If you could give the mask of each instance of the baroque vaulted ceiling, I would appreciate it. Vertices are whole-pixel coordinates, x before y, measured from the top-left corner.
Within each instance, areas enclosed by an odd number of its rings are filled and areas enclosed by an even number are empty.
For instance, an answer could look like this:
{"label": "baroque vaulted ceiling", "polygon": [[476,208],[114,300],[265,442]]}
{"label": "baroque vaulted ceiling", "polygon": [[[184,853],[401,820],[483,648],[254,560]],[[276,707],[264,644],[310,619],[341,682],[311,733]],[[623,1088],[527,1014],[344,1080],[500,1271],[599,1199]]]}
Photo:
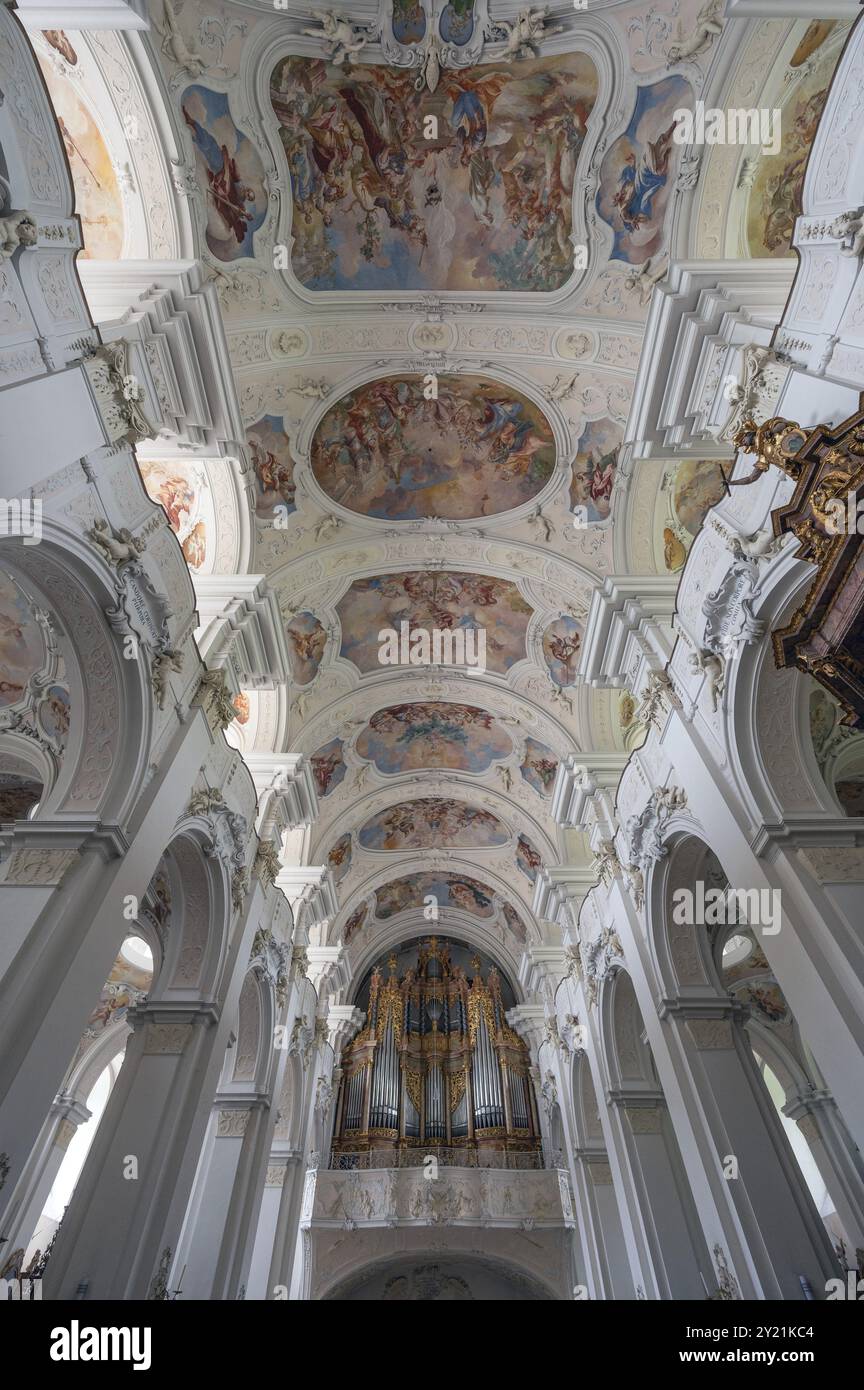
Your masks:
{"label": "baroque vaulted ceiling", "polygon": [[[824,85],[820,56],[833,25],[818,26],[782,99],[798,101],[788,149],[739,178],[726,150],[706,153],[704,169],[673,140],[673,113],[736,82],[761,91],[793,21],[739,51],[702,0],[552,6],[535,54],[510,55],[506,35],[519,7],[513,0],[361,2],[351,7],[348,55],[295,0],[278,9],[263,0],[152,0],[153,30],[139,42],[156,70],[176,213],[163,217],[154,180],[147,216],[140,208],[148,185],[134,129],[118,134],[109,88],[119,82],[112,36],[45,36],[35,41],[65,126],[91,256],[197,256],[217,288],[244,427],[234,494],[223,483],[230,461],[160,451],[159,441],[139,451],[147,487],[165,507],[194,575],[230,570],[228,533],[246,535],[247,571],[266,576],[281,605],[291,678],[275,690],[240,691],[231,737],[245,753],[302,752],[312,760],[321,814],[297,854],[332,869],[341,910],[324,929],[363,971],[383,948],[429,926],[423,903],[435,894],[446,934],[485,944],[513,974],[524,946],[544,930],[531,910],[533,886],[543,865],[580,862],[580,836],[557,829],[550,813],[556,766],[568,754],[623,751],[639,736],[627,691],[591,688],[578,674],[592,594],[613,574],[674,575],[723,481],[716,458],[633,463],[625,439],[651,292],[672,256],[778,255],[798,173],[795,142]],[[449,630],[484,628],[486,671],[379,661],[379,631],[401,625]],[[102,146],[128,150],[127,182],[98,178]],[[751,244],[766,198],[771,204],[773,245]],[[124,245],[108,244],[112,215]],[[89,70],[87,108],[77,74]],[[247,514],[230,516],[238,492]]]}

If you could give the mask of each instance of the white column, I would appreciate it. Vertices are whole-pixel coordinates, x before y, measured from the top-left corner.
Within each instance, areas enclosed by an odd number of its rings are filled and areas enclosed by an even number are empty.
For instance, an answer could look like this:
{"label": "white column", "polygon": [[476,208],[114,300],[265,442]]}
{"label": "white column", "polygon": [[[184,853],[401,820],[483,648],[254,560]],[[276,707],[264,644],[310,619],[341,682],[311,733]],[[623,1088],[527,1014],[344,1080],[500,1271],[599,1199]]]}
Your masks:
{"label": "white column", "polygon": [[126,895],[142,900],[176,821],[213,739],[200,710],[178,734],[174,749],[166,751],[161,770],[149,785],[134,840],[128,845],[120,830],[84,832],[53,822],[19,823],[6,846],[10,851],[0,898],[0,940],[10,936],[18,948],[0,980],[0,1133],[10,1161],[10,1173],[0,1199],[6,1216],[19,1178],[77,1046],[88,1013],[98,999],[129,925],[122,912]]}

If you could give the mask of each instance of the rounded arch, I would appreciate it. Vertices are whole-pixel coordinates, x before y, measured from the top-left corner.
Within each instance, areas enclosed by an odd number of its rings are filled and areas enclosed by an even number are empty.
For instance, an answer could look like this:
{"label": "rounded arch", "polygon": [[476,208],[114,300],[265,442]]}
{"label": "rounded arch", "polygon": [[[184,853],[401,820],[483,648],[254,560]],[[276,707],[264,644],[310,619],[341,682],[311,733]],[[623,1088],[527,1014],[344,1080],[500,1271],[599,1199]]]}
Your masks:
{"label": "rounded arch", "polygon": [[652,1057],[644,1038],[644,1024],[641,1009],[630,974],[621,966],[610,969],[600,991],[599,1008],[603,1054],[610,1086],[614,1090],[644,1090],[653,1094],[658,1088]]}
{"label": "rounded arch", "polygon": [[[317,1300],[340,1301],[351,1296],[386,1301],[393,1297],[430,1300],[428,1287],[441,1288],[431,1298],[464,1299],[518,1299],[523,1301],[560,1300],[561,1295],[536,1274],[528,1274],[524,1268],[499,1256],[464,1254],[455,1251],[444,1254],[439,1250],[421,1248],[409,1256],[390,1254],[363,1260],[362,1270],[336,1276],[315,1294]],[[386,1291],[390,1280],[404,1280],[410,1289],[417,1289],[416,1281],[409,1282],[411,1272],[425,1267],[428,1272],[419,1276],[427,1293]],[[475,1271],[498,1277],[497,1291],[471,1293],[471,1274]],[[360,1292],[365,1286],[370,1290],[365,1295]]]}
{"label": "rounded arch", "polygon": [[584,1052],[577,1052],[572,1063],[572,1110],[577,1147],[589,1147],[605,1143],[599,1113],[599,1107],[588,1055]]}
{"label": "rounded arch", "polygon": [[646,884],[647,919],[650,944],[663,994],[673,998],[686,988],[714,989],[723,992],[713,954],[709,928],[694,921],[698,906],[700,882],[705,893],[714,888],[722,890],[728,886],[728,880],[714,852],[698,834],[681,830],[673,832],[664,843],[666,854],[652,865]]}
{"label": "rounded arch", "polygon": [[67,812],[120,822],[136,800],[146,777],[153,722],[153,702],[145,661],[123,661],[117,633],[110,628],[104,612],[117,606],[117,591],[87,552],[86,542],[46,522],[46,534],[37,548],[13,542],[0,545],[0,562],[40,611],[50,613],[50,628],[65,667],[65,680],[69,693],[69,728],[62,761],[39,811],[39,820]]}
{"label": "rounded arch", "polygon": [[165,876],[170,929],[166,934],[163,965],[154,984],[152,999],[186,997],[209,999],[217,995],[221,985],[232,913],[231,893],[226,865],[213,851],[207,827],[202,822],[187,822],[176,831],[163,856],[160,867]]}

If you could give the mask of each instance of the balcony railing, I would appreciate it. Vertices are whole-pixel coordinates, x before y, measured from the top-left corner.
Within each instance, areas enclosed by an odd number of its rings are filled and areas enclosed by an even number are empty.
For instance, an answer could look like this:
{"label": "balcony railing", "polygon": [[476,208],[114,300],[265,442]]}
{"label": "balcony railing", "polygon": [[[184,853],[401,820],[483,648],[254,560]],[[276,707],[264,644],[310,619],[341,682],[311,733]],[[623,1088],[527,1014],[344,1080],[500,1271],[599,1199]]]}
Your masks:
{"label": "balcony railing", "polygon": [[405,1168],[423,1168],[430,1157],[434,1157],[441,1167],[507,1169],[521,1171],[543,1169],[542,1153],[534,1151],[524,1152],[482,1148],[468,1145],[456,1147],[424,1147],[396,1149],[375,1149],[364,1151],[331,1151],[329,1169],[342,1171]]}

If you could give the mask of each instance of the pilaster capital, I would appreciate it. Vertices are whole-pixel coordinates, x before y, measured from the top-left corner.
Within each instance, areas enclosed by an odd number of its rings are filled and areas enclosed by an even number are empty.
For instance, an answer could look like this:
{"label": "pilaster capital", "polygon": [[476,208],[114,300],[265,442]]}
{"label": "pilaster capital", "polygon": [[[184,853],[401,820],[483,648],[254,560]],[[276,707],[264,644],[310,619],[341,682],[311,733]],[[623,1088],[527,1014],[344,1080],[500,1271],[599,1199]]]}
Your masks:
{"label": "pilaster capital", "polygon": [[312,824],[317,817],[319,808],[316,788],[310,763],[304,755],[250,753],[244,756],[246,764],[252,776],[259,804],[258,825],[259,834],[266,837],[274,832],[280,836],[289,831]]}
{"label": "pilaster capital", "polygon": [[362,1026],[366,1017],[365,1013],[355,1006],[347,1004],[330,1004],[328,1011],[327,1019],[329,1031],[329,1041],[337,1059],[344,1048]]}

